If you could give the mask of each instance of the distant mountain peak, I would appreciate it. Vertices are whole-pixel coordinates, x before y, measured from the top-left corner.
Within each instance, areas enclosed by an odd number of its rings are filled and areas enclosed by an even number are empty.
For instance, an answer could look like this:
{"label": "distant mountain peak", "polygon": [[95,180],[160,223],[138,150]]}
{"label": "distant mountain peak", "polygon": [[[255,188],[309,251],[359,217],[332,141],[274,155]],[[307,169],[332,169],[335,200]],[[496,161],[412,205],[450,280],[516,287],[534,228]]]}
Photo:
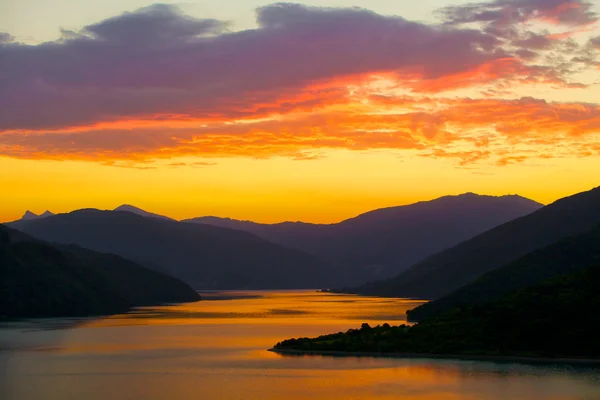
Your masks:
{"label": "distant mountain peak", "polygon": [[43,218],[55,215],[55,214],[47,210],[43,213],[39,215],[34,213],[29,210],[27,210],[22,217],[21,220],[31,220],[36,219]]}
{"label": "distant mountain peak", "polygon": [[28,210],[27,210],[22,217],[21,220],[29,220],[39,218],[39,215],[36,214]]}
{"label": "distant mountain peak", "polygon": [[144,217],[157,218],[167,220],[173,220],[172,218],[165,216],[149,212],[142,209],[138,207],[128,204],[124,204],[112,210],[115,211],[128,212],[136,214]]}

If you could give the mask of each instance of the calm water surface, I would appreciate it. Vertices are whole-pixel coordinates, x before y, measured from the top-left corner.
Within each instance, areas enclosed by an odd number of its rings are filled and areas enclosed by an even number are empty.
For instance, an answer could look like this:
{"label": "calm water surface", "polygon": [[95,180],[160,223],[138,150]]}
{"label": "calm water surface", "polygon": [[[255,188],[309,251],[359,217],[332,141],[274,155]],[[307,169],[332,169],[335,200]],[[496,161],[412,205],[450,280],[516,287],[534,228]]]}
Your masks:
{"label": "calm water surface", "polygon": [[320,335],[358,327],[363,321],[371,324],[400,323],[404,320],[404,311],[421,303],[412,301],[302,292],[239,292],[223,294],[226,299],[204,301],[193,304],[143,309],[128,314],[92,320],[50,320],[4,325],[0,329],[0,399],[84,399],[88,400],[145,399],[262,399],[329,399],[512,400],[600,400],[600,369],[559,366],[441,360],[304,356],[282,356],[265,351],[278,341],[291,337]]}

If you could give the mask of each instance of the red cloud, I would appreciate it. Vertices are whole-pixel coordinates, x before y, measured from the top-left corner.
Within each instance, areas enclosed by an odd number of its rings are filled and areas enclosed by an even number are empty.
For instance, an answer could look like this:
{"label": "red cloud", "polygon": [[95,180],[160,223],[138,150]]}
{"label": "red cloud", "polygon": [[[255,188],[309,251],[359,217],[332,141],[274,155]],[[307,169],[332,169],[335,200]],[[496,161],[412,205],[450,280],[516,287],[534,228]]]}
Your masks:
{"label": "red cloud", "polygon": [[[367,105],[350,104],[346,111],[333,108],[316,113],[291,114],[272,120],[260,120],[231,123],[226,121],[206,123],[201,120],[195,127],[191,122],[184,126],[162,124],[155,127],[148,126],[130,130],[119,127],[91,127],[88,131],[65,132],[14,132],[0,135],[0,151],[6,155],[19,158],[76,159],[104,162],[112,160],[146,161],[154,159],[187,156],[225,157],[238,156],[264,158],[278,155],[302,159],[310,159],[319,156],[319,152],[329,149],[365,150],[376,149],[412,150],[426,156],[459,158],[462,164],[476,162],[495,156],[502,157],[498,165],[524,160],[522,154],[513,154],[509,150],[516,145],[526,147],[528,158],[541,154],[562,154],[566,151],[581,154],[582,147],[600,144],[600,106],[581,103],[553,103],[531,98],[515,100],[439,99],[413,99],[412,103],[405,97],[397,97],[397,103],[403,111],[393,112],[395,106],[393,97],[374,96]],[[384,114],[374,114],[380,103],[386,103],[388,111]],[[553,148],[558,142],[565,146],[561,149]]]}

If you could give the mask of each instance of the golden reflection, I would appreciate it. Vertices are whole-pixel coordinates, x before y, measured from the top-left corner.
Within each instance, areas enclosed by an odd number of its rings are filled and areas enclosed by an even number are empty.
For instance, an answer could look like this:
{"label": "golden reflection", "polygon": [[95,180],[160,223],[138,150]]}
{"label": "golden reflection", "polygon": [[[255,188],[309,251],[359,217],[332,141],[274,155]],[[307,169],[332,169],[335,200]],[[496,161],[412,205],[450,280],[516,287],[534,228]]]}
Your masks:
{"label": "golden reflection", "polygon": [[376,298],[298,291],[292,292],[262,292],[208,293],[203,301],[190,304],[143,308],[125,314],[91,320],[58,320],[0,329],[0,343],[12,345],[12,351],[0,352],[0,365],[5,367],[4,380],[11,383],[0,396],[4,400],[38,398],[53,400],[76,398],[95,400],[130,398],[184,400],[197,398],[226,400],[249,399],[272,400],[402,399],[419,400],[573,400],[600,398],[600,383],[595,372],[517,365],[507,365],[469,361],[361,357],[285,356],[266,351],[277,342],[290,337],[315,336],[355,328],[365,321],[373,325],[385,323],[400,324],[405,321],[405,311],[423,302],[413,300]]}
{"label": "golden reflection", "polygon": [[302,324],[317,325],[356,325],[357,321],[366,322],[376,325],[388,322],[397,324],[406,323],[406,311],[424,303],[419,300],[366,297],[351,295],[320,293],[309,291],[279,292],[250,292],[227,292],[225,301],[218,298],[223,294],[211,293],[205,295],[209,300],[179,305],[156,307],[143,307],[127,313],[91,321],[86,325],[87,327],[176,324],[240,324],[249,323],[256,324],[297,325],[304,320]]}

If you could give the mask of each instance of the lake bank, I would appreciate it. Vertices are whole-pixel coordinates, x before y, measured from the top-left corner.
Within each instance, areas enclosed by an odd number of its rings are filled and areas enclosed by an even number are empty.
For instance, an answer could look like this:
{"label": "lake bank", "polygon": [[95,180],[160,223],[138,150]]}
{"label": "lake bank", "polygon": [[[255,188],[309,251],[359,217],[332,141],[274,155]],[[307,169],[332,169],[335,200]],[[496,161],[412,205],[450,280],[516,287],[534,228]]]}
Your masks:
{"label": "lake bank", "polygon": [[320,351],[312,350],[279,349],[271,348],[266,351],[268,351],[283,355],[296,355],[300,356],[305,355],[344,357],[369,357],[392,358],[403,358],[440,359],[474,361],[509,362],[533,364],[562,364],[577,365],[596,366],[600,367],[600,359],[578,358],[560,358],[540,357],[518,356],[486,355],[445,354],[411,353],[393,353],[371,352]]}

